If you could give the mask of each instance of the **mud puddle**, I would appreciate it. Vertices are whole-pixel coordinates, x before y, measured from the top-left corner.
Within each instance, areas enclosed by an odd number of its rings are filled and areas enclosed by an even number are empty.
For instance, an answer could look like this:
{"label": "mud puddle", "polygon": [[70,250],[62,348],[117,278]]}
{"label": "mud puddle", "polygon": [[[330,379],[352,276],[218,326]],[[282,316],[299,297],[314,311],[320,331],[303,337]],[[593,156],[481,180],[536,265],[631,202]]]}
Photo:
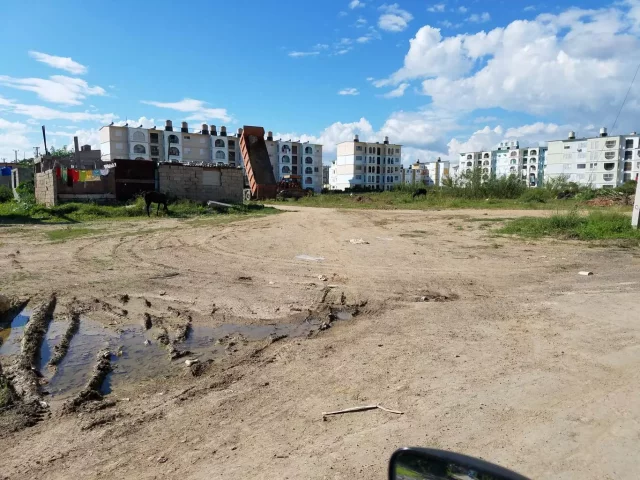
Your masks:
{"label": "mud puddle", "polygon": [[[68,352],[56,369],[47,365],[53,354],[55,346],[62,340],[69,324],[68,320],[58,320],[51,322],[45,340],[41,346],[39,362],[43,391],[47,393],[46,400],[54,404],[68,399],[78,394],[89,380],[97,351],[107,348],[112,354],[111,360],[114,370],[107,377],[100,392],[107,395],[122,385],[143,382],[160,377],[167,377],[185,372],[184,360],[171,360],[166,347],[157,340],[159,330],[155,327],[148,330],[141,325],[124,325],[115,330],[102,324],[83,317],[78,332],[71,341]],[[225,324],[217,327],[191,326],[187,340],[176,344],[181,350],[191,352],[186,358],[197,358],[200,362],[215,361],[233,354],[238,343],[244,345],[269,338],[290,337],[304,337],[319,329],[324,322],[319,318],[310,317],[301,322],[266,325]],[[0,348],[0,361],[7,366],[20,352],[20,344],[25,325],[29,319],[30,311],[25,310],[18,315],[8,327],[0,331],[4,341]],[[335,311],[336,320],[351,320],[351,313]]]}

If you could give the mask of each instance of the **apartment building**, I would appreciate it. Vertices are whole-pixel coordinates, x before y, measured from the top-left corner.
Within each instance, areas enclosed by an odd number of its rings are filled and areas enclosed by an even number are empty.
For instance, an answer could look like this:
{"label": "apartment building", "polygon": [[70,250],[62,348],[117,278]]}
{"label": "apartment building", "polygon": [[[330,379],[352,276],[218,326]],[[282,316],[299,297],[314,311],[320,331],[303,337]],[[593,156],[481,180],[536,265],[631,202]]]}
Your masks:
{"label": "apartment building", "polygon": [[[174,129],[172,122],[168,119],[163,130],[154,127],[149,129],[110,125],[100,128],[100,136],[102,159],[106,161],[115,160],[146,160],[160,162],[191,163],[209,163],[244,167],[239,144],[239,138],[242,133],[241,127],[236,135],[228,135],[226,127],[222,126],[219,131],[215,125],[202,124],[198,131],[190,131],[187,122],[182,122],[180,129]],[[312,188],[319,193],[322,188],[322,145],[312,144],[307,142],[274,140],[272,133],[268,131],[267,145],[276,180],[281,180],[286,175],[298,176],[304,188]]]}
{"label": "apartment building", "polygon": [[613,188],[630,180],[638,180],[640,173],[640,136],[635,132],[625,135],[608,136],[606,128],[601,128],[599,137],[577,138],[574,132],[570,132],[567,138],[562,140],[549,141],[546,155],[545,178],[556,178],[561,177],[584,186],[588,185],[598,188]]}
{"label": "apartment building", "polygon": [[266,144],[276,181],[280,181],[284,178],[293,177],[299,177],[303,188],[310,188],[319,193],[323,189],[322,154],[322,145],[305,142],[289,140],[284,141],[283,139],[274,140],[273,134],[270,130],[267,134]]}
{"label": "apartment building", "polygon": [[449,178],[450,172],[450,161],[443,161],[439,158],[434,162],[421,163],[419,160],[405,169],[403,172],[403,182],[408,185],[423,184],[427,186],[442,186],[445,179]]}
{"label": "apartment building", "polygon": [[403,171],[401,157],[401,144],[390,144],[387,136],[382,143],[378,142],[373,143],[359,142],[359,136],[355,135],[354,140],[341,143],[337,145],[337,158],[331,167],[329,181],[331,190],[342,190],[356,187],[380,190],[389,190],[403,182]]}
{"label": "apartment building", "polygon": [[187,122],[182,122],[180,129],[175,130],[171,121],[167,120],[164,129],[121,126],[108,125],[100,128],[100,136],[102,159],[106,161],[115,160],[146,160],[159,162],[204,163],[213,163],[234,166],[241,165],[238,161],[239,150],[237,136],[227,136],[226,127],[222,126],[219,133],[215,125],[202,124],[200,130],[190,132]]}
{"label": "apartment building", "polygon": [[535,187],[541,185],[544,177],[544,170],[547,147],[540,147],[520,148],[519,141],[502,141],[491,151],[472,152],[460,153],[459,158],[459,165],[455,170],[458,175],[465,172],[469,173],[476,168],[480,168],[482,173],[482,180],[488,180],[492,174],[499,177],[513,175],[518,176],[521,180],[526,182],[529,187]]}

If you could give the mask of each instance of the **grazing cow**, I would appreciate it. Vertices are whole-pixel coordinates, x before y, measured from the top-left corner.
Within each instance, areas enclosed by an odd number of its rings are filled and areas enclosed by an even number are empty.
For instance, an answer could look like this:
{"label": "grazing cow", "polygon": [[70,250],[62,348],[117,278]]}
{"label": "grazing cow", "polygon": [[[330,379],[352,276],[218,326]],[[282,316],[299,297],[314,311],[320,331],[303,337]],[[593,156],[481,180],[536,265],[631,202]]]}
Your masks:
{"label": "grazing cow", "polygon": [[420,196],[424,196],[426,199],[427,194],[427,190],[424,188],[420,188],[415,191],[412,196],[412,199],[414,199]]}
{"label": "grazing cow", "polygon": [[150,217],[150,209],[151,203],[157,203],[158,205],[157,212],[157,216],[159,214],[159,210],[161,203],[164,207],[164,212],[169,213],[167,205],[167,198],[166,194],[158,192],[152,191],[144,193],[144,197],[146,205],[146,210],[149,217]]}

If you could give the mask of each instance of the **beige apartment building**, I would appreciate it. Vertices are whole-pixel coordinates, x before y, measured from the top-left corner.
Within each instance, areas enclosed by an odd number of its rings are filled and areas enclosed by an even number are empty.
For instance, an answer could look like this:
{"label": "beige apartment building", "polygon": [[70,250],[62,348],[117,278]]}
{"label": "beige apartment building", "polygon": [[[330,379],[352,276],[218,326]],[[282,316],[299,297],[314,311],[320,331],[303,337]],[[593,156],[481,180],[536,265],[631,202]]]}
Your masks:
{"label": "beige apartment building", "polygon": [[401,152],[402,146],[398,144],[390,144],[387,136],[382,143],[360,142],[357,134],[353,141],[343,142],[337,145],[337,158],[331,167],[329,177],[330,189],[335,190],[343,190],[356,187],[367,188],[378,190],[389,190],[395,185],[403,184],[403,173]]}
{"label": "beige apartment building", "polygon": [[113,125],[105,126],[100,129],[100,137],[102,157],[103,161],[122,160],[146,160],[159,162],[194,163],[212,163],[233,166],[241,165],[239,158],[238,137],[227,135],[226,127],[222,126],[218,132],[215,125],[202,124],[200,129],[190,132],[187,122],[182,122],[180,129],[174,129],[172,122],[167,120],[164,129],[152,128],[148,129]]}

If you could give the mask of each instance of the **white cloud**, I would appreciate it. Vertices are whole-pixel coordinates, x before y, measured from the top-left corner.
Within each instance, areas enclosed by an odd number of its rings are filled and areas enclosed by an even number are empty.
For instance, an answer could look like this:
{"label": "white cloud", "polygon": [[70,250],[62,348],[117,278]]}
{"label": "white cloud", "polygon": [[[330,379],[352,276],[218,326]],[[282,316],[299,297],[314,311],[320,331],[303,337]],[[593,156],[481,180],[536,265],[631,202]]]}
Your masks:
{"label": "white cloud", "polygon": [[43,106],[13,103],[10,110],[15,114],[27,116],[37,120],[52,120],[57,119],[68,120],[72,122],[93,121],[105,124],[109,123],[119,117],[111,113],[106,114],[85,112],[71,112],[58,110]]}
{"label": "white cloud", "polygon": [[489,13],[488,12],[484,12],[480,14],[473,14],[469,16],[466,20],[469,22],[476,23],[485,23],[489,21],[490,21],[491,17]]}
{"label": "white cloud", "polygon": [[96,86],[89,86],[85,80],[59,75],[50,76],[49,79],[33,78],[16,78],[4,75],[0,75],[0,85],[16,89],[35,92],[42,99],[50,102],[71,105],[80,105],[82,100],[89,96],[104,96],[106,93],[102,87]]}
{"label": "white cloud", "polygon": [[141,103],[163,108],[190,113],[191,115],[186,118],[187,121],[192,120],[207,122],[213,119],[228,122],[232,120],[226,109],[222,108],[209,108],[206,102],[188,98],[186,98],[180,101],[176,102],[141,101]]}
{"label": "white cloud", "polygon": [[463,14],[467,12],[468,10],[468,8],[464,6],[460,6],[458,9],[458,12]]}
{"label": "white cloud", "polygon": [[367,21],[365,18],[361,17],[360,17],[356,20],[355,24],[356,28],[362,28],[366,26],[368,22]]}
{"label": "white cloud", "polygon": [[357,88],[346,88],[341,90],[337,93],[340,95],[347,96],[354,96],[359,95],[359,92]]}
{"label": "white cloud", "polygon": [[292,51],[288,53],[288,56],[294,58],[298,58],[302,57],[319,55],[320,51]]}
{"label": "white cloud", "polygon": [[5,158],[8,160],[13,160],[15,155],[13,149],[19,150],[19,158],[22,159],[22,152],[27,152],[28,157],[32,156],[30,143],[26,135],[29,130],[28,126],[26,124],[19,122],[15,122],[0,118],[0,158]]}
{"label": "white cloud", "polygon": [[[640,58],[640,2],[629,10],[619,5],[597,10],[570,9],[556,14],[543,14],[532,20],[516,20],[505,26],[475,33],[443,36],[440,30],[429,25],[421,27],[411,41],[402,67],[388,78],[376,81],[375,86],[398,85],[414,79],[422,79],[422,92],[431,97],[434,107],[463,112],[484,108],[496,108],[538,115],[560,114],[562,123],[587,118],[594,124],[611,124],[619,106],[628,88]],[[636,128],[637,122],[631,117],[640,105],[640,85],[636,85],[631,92],[621,118],[625,130]]]}
{"label": "white cloud", "polygon": [[380,34],[375,28],[371,27],[369,27],[369,29],[368,33],[364,35],[357,38],[356,42],[361,44],[366,43],[374,39],[381,39],[381,35]]}
{"label": "white cloud", "polygon": [[35,51],[29,51],[29,55],[37,61],[48,65],[54,68],[61,69],[73,74],[78,75],[85,74],[87,71],[87,67],[75,61],[69,57],[61,57]]}
{"label": "white cloud", "polygon": [[400,32],[404,30],[408,27],[408,23],[414,18],[408,11],[401,9],[397,3],[389,5],[383,5],[379,8],[384,12],[379,18],[378,25],[380,29],[391,32]]}
{"label": "white cloud", "polygon": [[134,127],[143,126],[140,128],[151,128],[154,126],[158,127],[158,123],[152,118],[150,119],[144,116],[136,120],[135,119],[131,119],[124,121],[119,121],[114,123],[114,125],[119,126],[123,126],[128,123],[129,126]]}
{"label": "white cloud", "polygon": [[477,117],[474,119],[474,123],[486,123],[495,122],[499,120],[497,117],[493,116],[479,116],[481,117]]}
{"label": "white cloud", "polygon": [[524,7],[524,11],[535,11],[536,9],[536,7],[532,5],[531,5]]}
{"label": "white cloud", "polygon": [[349,14],[345,11],[341,11],[338,13],[338,17],[345,17]]}
{"label": "white cloud", "polygon": [[321,43],[317,44],[313,47],[315,51],[316,50],[325,50],[329,48],[329,45],[325,44],[319,44]]}
{"label": "white cloud", "polygon": [[436,4],[432,5],[426,9],[430,12],[434,12],[441,13],[445,11],[446,5],[441,3],[442,4]]}
{"label": "white cloud", "polygon": [[397,88],[383,95],[384,98],[396,98],[404,96],[405,90],[409,87],[409,83],[401,83]]}
{"label": "white cloud", "polygon": [[347,48],[345,48],[337,50],[334,54],[335,55],[342,55],[346,54],[353,49],[350,47]]}
{"label": "white cloud", "polygon": [[500,125],[492,129],[488,126],[485,126],[484,128],[473,133],[469,138],[461,141],[455,138],[451,139],[447,144],[448,150],[448,157],[453,160],[457,158],[460,153],[490,150],[499,142],[505,138],[503,129]]}
{"label": "white cloud", "polygon": [[361,8],[365,6],[365,3],[358,0],[352,0],[349,4],[349,8],[352,9]]}

